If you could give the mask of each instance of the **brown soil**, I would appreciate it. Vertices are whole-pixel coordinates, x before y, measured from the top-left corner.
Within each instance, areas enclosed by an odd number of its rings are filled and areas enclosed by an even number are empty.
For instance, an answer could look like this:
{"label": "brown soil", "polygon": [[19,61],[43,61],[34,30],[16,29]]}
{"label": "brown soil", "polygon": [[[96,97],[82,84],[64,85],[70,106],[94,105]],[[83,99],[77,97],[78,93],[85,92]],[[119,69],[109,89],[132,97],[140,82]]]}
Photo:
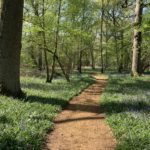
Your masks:
{"label": "brown soil", "polygon": [[62,112],[58,116],[55,120],[55,128],[53,132],[47,137],[46,148],[44,149],[51,150],[114,150],[116,146],[116,141],[109,127],[106,123],[105,118],[105,114],[101,113],[100,112],[99,104],[100,96],[100,95],[103,91],[106,85],[107,81],[107,80],[106,76],[98,75],[97,75],[93,77],[97,78],[96,79],[96,83],[92,85],[81,93],[80,95],[74,98],[73,99],[67,109]]}

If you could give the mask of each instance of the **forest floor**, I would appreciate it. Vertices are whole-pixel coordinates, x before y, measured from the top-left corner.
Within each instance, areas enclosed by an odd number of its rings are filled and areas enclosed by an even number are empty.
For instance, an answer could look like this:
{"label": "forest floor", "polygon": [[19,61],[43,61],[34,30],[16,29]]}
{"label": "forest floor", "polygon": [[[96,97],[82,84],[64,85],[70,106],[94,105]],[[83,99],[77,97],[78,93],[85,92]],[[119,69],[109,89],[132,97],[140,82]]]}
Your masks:
{"label": "forest floor", "polygon": [[117,140],[117,150],[150,150],[150,76],[146,75],[139,77],[135,78],[131,77],[128,75],[124,76],[116,75],[114,76],[110,75],[109,79],[109,83],[108,83],[106,88],[101,97],[101,107],[100,109],[106,114],[106,118],[107,122],[111,128]]}
{"label": "forest floor", "polygon": [[116,141],[110,128],[107,124],[105,120],[105,114],[101,112],[99,106],[100,96],[105,88],[107,83],[107,77],[105,76],[99,75],[95,75],[96,83],[90,86],[79,95],[72,99],[72,100],[67,108],[58,115],[55,120],[55,126],[54,131],[49,134],[47,138],[46,145],[44,149],[55,150],[114,150],[116,146]]}
{"label": "forest floor", "polygon": [[66,80],[60,77],[59,78],[55,78],[51,84],[46,84],[43,76],[30,76],[26,75],[21,77],[21,81],[22,89],[27,95],[27,97],[23,99],[13,99],[12,97],[8,97],[0,95],[0,150],[16,150],[20,149],[25,150],[41,150],[44,142],[45,142],[45,137],[48,131],[53,130],[54,125],[53,120],[63,109],[67,107],[70,100],[77,95],[78,95],[86,88],[90,85],[94,83],[95,81],[90,75],[86,74],[79,75],[73,74],[70,76],[71,82],[67,84]]}

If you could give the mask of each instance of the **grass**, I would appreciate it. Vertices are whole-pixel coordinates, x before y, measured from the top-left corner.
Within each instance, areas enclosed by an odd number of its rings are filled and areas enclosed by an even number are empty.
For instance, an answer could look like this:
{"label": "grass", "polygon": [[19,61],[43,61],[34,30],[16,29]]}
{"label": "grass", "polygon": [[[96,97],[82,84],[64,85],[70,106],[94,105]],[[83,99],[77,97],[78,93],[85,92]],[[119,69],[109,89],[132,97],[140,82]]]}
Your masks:
{"label": "grass", "polygon": [[118,141],[117,150],[150,150],[150,77],[133,78],[125,76],[126,77],[116,77],[118,76],[110,78],[109,83],[105,91],[102,96],[101,107],[103,112],[106,112],[107,120],[109,124],[112,128],[115,135]]}
{"label": "grass", "polygon": [[67,105],[69,100],[73,97],[78,94],[86,87],[90,84],[93,83],[93,79],[87,75],[79,76],[75,75],[71,78],[72,82],[68,84],[65,80],[61,79],[57,79],[51,84],[46,84],[44,79],[28,77],[22,77],[22,88],[27,94],[27,98],[22,100],[18,99],[14,99],[10,97],[0,96],[0,150],[13,150],[20,149],[18,150],[37,149],[35,150],[41,149],[44,139],[48,131],[53,130],[53,120],[56,115]]}

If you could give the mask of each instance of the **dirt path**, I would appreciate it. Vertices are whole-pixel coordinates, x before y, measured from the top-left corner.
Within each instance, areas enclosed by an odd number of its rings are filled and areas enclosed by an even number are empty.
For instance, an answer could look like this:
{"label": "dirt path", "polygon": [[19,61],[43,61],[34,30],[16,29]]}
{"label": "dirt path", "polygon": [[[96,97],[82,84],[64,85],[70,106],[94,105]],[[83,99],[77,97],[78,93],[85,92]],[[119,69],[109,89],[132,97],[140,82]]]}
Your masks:
{"label": "dirt path", "polygon": [[98,76],[94,76],[97,80],[97,82],[85,90],[78,96],[73,99],[67,109],[62,112],[55,120],[55,130],[49,135],[48,136],[46,145],[46,149],[51,150],[114,150],[116,145],[116,140],[115,140],[111,131],[108,125],[106,124],[105,119],[105,114],[100,113],[99,103],[100,97],[100,95],[106,86],[107,80],[105,76],[96,75]]}

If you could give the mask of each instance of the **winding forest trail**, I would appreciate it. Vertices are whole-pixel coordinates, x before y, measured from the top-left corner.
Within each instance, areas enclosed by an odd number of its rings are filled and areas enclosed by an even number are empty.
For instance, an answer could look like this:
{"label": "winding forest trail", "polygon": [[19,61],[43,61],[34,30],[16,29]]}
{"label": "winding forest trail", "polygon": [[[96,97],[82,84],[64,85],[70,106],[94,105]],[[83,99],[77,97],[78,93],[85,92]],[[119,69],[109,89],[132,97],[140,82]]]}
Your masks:
{"label": "winding forest trail", "polygon": [[83,91],[80,95],[75,97],[70,103],[70,104],[67,109],[62,112],[58,116],[55,120],[55,128],[53,132],[47,137],[46,148],[44,149],[51,150],[114,150],[116,146],[116,141],[109,127],[106,123],[105,118],[105,114],[101,113],[100,111],[99,104],[100,96],[104,89],[107,83],[107,77],[102,75],[97,75],[93,76],[96,78],[96,83],[95,83]]}

